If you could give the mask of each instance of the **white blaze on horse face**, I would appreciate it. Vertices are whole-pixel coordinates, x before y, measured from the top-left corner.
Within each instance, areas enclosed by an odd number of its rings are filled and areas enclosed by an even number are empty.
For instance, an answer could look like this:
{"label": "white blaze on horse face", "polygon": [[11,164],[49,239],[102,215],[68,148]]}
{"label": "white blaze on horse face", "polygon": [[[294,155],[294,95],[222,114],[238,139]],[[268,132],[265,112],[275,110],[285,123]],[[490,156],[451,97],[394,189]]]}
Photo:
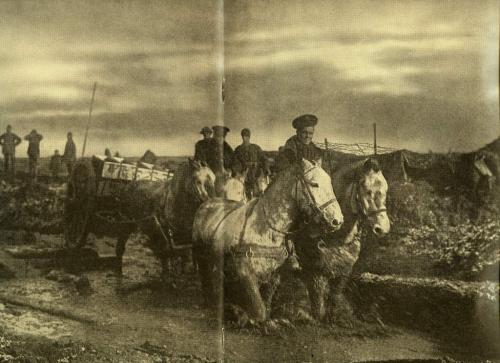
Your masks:
{"label": "white blaze on horse face", "polygon": [[262,195],[267,188],[270,182],[269,177],[268,175],[261,174],[261,175],[257,177],[256,184],[256,189],[257,187],[256,194],[257,195]]}
{"label": "white blaze on horse face", "polygon": [[374,172],[372,169],[367,175],[366,173],[360,183],[360,188],[359,192],[360,202],[363,209],[374,232],[377,236],[382,236],[386,234],[390,231],[390,222],[386,210],[386,200],[388,185],[386,180],[381,171]]}
{"label": "white blaze on horse face", "polygon": [[[332,230],[336,230],[340,228],[343,223],[343,215],[339,204],[334,193],[330,177],[327,172],[320,167],[314,162],[312,163],[304,159],[303,160],[304,180],[313,198],[309,198],[307,189],[305,191],[306,186],[302,185],[302,193],[304,197],[300,198],[305,204],[314,203],[316,207],[315,210],[320,209],[319,213],[315,213],[314,217],[317,223],[322,219],[327,222]],[[308,205],[304,205],[304,210],[314,213],[314,211]]]}

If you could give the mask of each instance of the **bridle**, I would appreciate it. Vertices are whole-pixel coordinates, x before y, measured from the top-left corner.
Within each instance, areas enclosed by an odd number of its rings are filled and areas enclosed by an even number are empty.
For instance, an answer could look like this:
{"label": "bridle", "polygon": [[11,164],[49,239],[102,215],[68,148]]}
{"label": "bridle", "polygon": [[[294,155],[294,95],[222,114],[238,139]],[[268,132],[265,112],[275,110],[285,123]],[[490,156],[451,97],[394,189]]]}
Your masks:
{"label": "bridle", "polygon": [[[294,198],[297,202],[298,191],[298,187],[300,183],[305,191],[305,193],[307,206],[313,210],[312,219],[319,215],[321,219],[325,224],[329,224],[328,220],[323,212],[328,206],[336,202],[338,202],[335,196],[324,203],[318,206],[315,198],[310,188],[313,183],[304,177],[317,166],[312,167],[303,173],[296,173],[297,182],[295,184],[295,191]],[[284,235],[289,235],[294,233],[297,231],[282,231],[273,226],[271,223],[267,212],[265,206],[262,207],[264,214],[265,220],[269,227],[274,231]]]}
{"label": "bridle", "polygon": [[351,200],[350,202],[353,215],[357,216],[361,210],[361,215],[367,218],[386,212],[387,212],[387,208],[381,208],[374,210],[366,211],[359,197],[359,187],[357,182],[352,182],[351,187]]}
{"label": "bridle", "polygon": [[321,220],[329,224],[329,223],[323,212],[327,207],[336,202],[338,202],[335,196],[324,203],[318,206],[315,198],[310,188],[315,184],[304,177],[311,171],[317,167],[314,166],[303,173],[298,173],[297,176],[298,181],[296,185],[295,192],[295,199],[297,199],[298,191],[298,185],[300,181],[305,191],[306,198],[306,202],[309,208],[311,208],[313,215],[312,214],[313,219],[318,215],[321,219]]}

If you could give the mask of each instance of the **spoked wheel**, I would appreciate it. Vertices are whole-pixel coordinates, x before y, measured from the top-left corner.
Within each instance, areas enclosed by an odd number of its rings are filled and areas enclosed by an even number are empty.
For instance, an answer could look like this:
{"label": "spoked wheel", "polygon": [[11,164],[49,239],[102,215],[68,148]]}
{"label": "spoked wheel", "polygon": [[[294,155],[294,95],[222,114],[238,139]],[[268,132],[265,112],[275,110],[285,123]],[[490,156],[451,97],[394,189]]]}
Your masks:
{"label": "spoked wheel", "polygon": [[80,248],[84,246],[89,232],[89,224],[94,210],[96,191],[96,177],[92,166],[90,162],[80,161],[76,163],[68,181],[67,196],[65,204],[65,214],[64,218],[65,234],[65,244],[67,248]]}

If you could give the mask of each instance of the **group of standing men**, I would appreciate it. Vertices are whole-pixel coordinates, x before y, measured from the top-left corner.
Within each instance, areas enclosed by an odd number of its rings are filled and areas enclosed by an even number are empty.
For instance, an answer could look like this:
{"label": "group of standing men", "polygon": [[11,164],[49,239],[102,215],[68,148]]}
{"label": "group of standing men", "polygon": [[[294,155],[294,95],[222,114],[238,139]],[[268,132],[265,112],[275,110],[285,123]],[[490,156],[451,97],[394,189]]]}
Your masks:
{"label": "group of standing men", "polygon": [[[12,132],[12,126],[8,125],[4,134],[0,135],[0,144],[2,147],[2,151],[4,158],[4,172],[5,176],[13,178],[15,175],[15,154],[16,148],[22,141],[19,136]],[[76,146],[73,140],[72,133],[68,131],[67,136],[67,141],[65,147],[64,154],[60,155],[58,150],[56,150],[50,161],[50,170],[54,179],[58,179],[59,174],[62,170],[62,164],[65,164],[69,175],[76,160]],[[28,142],[28,146],[27,153],[29,161],[29,173],[31,180],[36,180],[38,172],[38,164],[40,156],[40,143],[44,137],[34,129],[23,138]]]}
{"label": "group of standing men", "polygon": [[[242,143],[234,151],[224,139],[230,130],[225,126],[214,126],[210,128],[205,126],[200,132],[203,136],[202,140],[198,141],[195,146],[195,160],[203,161],[217,174],[226,170],[230,170],[234,173],[239,173],[246,171],[245,187],[248,199],[252,197],[252,187],[256,177],[260,173],[270,174],[269,162],[259,145],[250,143],[251,132],[247,127],[241,131]],[[312,142],[315,127],[319,121],[315,115],[305,114],[294,119],[291,124],[296,130],[296,135],[290,137],[280,149],[276,163],[277,170],[283,169],[288,165],[304,158],[310,161],[319,161],[323,159],[323,151]]]}

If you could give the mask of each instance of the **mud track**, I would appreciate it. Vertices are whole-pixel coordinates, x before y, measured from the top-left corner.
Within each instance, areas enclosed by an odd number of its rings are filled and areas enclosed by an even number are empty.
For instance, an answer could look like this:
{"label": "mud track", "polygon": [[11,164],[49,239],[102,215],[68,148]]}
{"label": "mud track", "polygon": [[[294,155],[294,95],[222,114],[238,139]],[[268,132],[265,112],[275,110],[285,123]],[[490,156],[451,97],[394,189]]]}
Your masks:
{"label": "mud track", "polygon": [[[129,243],[124,260],[124,276],[121,280],[109,271],[94,271],[85,274],[90,283],[90,289],[83,291],[70,279],[57,281],[49,280],[44,276],[52,268],[42,261],[24,262],[13,258],[1,250],[13,245],[2,244],[0,248],[0,258],[6,268],[14,272],[17,277],[0,280],[0,295],[13,296],[18,300],[32,303],[24,306],[7,301],[0,302],[0,361],[33,362],[199,362],[224,360],[230,362],[342,362],[402,359],[441,359],[446,356],[456,360],[481,361],[491,356],[485,353],[400,325],[363,324],[353,329],[332,328],[296,321],[295,328],[279,328],[266,335],[254,329],[237,329],[228,324],[220,326],[213,311],[203,308],[198,280],[195,275],[177,275],[160,289],[142,289],[126,294],[119,293],[120,288],[142,281],[149,281],[159,276],[160,266],[148,249],[137,238]],[[99,253],[112,254],[112,240],[100,239],[95,241]],[[42,236],[45,243],[57,247],[61,242],[61,236]],[[36,309],[36,306],[52,307],[54,311],[67,311],[74,315],[54,314],[50,310]],[[74,316],[84,316],[96,324],[77,320]],[[224,340],[220,333],[224,327]]]}

